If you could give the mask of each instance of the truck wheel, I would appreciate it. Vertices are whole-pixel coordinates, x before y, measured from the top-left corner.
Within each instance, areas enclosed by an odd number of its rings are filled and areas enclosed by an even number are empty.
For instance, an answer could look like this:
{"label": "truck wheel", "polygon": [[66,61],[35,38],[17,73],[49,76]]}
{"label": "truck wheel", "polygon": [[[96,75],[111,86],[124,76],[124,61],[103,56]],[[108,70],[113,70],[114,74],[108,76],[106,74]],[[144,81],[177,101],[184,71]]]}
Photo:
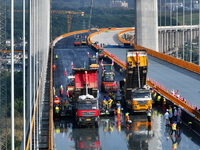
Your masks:
{"label": "truck wheel", "polygon": [[104,92],[105,91],[103,86],[101,86],[101,91]]}

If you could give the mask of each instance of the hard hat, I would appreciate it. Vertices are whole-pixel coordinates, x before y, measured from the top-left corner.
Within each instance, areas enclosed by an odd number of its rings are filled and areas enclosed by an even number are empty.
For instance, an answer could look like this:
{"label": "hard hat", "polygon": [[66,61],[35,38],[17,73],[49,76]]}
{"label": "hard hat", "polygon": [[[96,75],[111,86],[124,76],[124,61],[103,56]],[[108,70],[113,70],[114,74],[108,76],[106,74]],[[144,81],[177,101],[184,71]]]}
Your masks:
{"label": "hard hat", "polygon": [[177,124],[177,122],[175,120],[175,124]]}
{"label": "hard hat", "polygon": [[111,99],[110,96],[109,99]]}
{"label": "hard hat", "polygon": [[165,111],[168,112],[168,109]]}
{"label": "hard hat", "polygon": [[129,114],[129,112],[126,112],[126,114]]}

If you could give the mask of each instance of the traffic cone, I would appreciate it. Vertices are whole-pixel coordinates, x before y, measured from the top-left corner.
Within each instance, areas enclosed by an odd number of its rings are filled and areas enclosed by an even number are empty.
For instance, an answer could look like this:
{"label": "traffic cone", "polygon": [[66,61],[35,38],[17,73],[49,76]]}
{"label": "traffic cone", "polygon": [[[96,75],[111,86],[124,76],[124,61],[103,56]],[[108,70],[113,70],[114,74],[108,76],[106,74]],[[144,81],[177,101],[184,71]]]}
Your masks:
{"label": "traffic cone", "polygon": [[65,76],[67,76],[67,71],[65,67]]}

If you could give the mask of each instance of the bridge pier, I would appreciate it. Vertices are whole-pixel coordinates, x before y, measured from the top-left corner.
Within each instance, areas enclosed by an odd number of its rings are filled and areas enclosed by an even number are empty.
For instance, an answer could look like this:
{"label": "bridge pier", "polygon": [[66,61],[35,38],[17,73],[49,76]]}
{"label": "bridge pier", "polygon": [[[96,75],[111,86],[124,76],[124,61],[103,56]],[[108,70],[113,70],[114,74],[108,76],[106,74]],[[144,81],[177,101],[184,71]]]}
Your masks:
{"label": "bridge pier", "polygon": [[[136,41],[135,39],[136,44],[144,47],[152,49],[156,51],[158,51],[158,23],[157,4],[157,0],[151,0],[151,2],[148,1],[150,0],[135,0],[135,18],[136,22],[135,27],[135,31]],[[148,25],[148,28],[145,27]]]}

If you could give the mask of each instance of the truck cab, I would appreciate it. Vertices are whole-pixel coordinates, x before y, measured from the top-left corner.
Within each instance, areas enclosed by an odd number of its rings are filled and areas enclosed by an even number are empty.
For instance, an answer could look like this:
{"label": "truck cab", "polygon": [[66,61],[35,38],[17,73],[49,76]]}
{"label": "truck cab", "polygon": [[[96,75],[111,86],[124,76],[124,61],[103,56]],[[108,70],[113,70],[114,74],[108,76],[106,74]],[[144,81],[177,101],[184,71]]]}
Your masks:
{"label": "truck cab", "polygon": [[75,38],[74,45],[75,46],[80,46],[81,44],[80,40],[77,36],[77,38]]}
{"label": "truck cab", "polygon": [[134,89],[131,94],[132,104],[132,108],[133,112],[147,112],[145,111],[149,108],[152,109],[152,102],[151,91],[148,89]]}
{"label": "truck cab", "polygon": [[[110,72],[115,72],[115,69],[113,65],[111,64],[103,64],[103,68],[102,66],[103,72],[105,71]],[[115,76],[115,73],[114,74]]]}
{"label": "truck cab", "polygon": [[102,75],[101,88],[102,91],[117,91],[118,89],[118,83],[119,82],[115,81],[115,76],[114,72],[110,71],[112,72],[106,71],[104,71]]}
{"label": "truck cab", "polygon": [[104,57],[104,49],[100,48],[98,50],[98,58],[101,59]]}
{"label": "truck cab", "polygon": [[96,126],[98,126],[99,114],[99,106],[98,99],[93,96],[88,94],[89,95],[82,95],[78,97],[76,105],[76,118],[78,126],[84,125],[87,124],[92,124]]}
{"label": "truck cab", "polygon": [[98,58],[96,57],[89,57],[89,68],[91,69],[95,69],[99,70]]}

